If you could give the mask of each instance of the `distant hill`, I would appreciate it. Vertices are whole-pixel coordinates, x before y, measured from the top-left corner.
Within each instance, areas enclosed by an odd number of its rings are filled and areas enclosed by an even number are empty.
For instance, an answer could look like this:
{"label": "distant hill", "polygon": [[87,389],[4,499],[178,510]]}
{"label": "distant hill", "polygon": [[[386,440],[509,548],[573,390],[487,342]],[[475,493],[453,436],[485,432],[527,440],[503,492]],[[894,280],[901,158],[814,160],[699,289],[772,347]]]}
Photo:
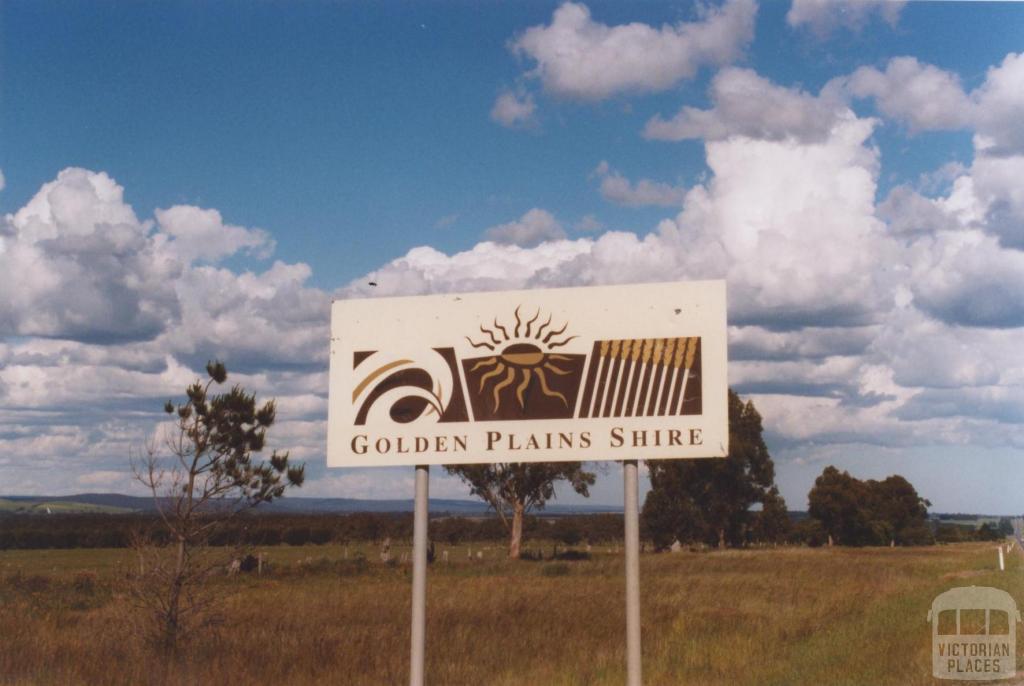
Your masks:
{"label": "distant hill", "polygon": [[[152,498],[111,493],[96,494],[79,494],[63,496],[0,496],[0,513],[48,514],[67,513],[111,513],[152,512],[155,508]],[[409,499],[374,500],[370,499],[297,497],[286,497],[255,509],[255,513],[356,513],[360,512],[381,513],[412,512],[414,501]],[[429,507],[431,515],[483,516],[489,511],[483,501],[454,499],[430,499]],[[621,512],[622,506],[579,504],[566,505],[551,502],[543,512],[550,515],[610,513]]]}
{"label": "distant hill", "polygon": [[83,513],[126,514],[137,510],[139,508],[118,504],[110,504],[100,501],[91,501],[74,496],[64,497],[9,496],[0,498],[0,513],[25,514],[58,514]]}

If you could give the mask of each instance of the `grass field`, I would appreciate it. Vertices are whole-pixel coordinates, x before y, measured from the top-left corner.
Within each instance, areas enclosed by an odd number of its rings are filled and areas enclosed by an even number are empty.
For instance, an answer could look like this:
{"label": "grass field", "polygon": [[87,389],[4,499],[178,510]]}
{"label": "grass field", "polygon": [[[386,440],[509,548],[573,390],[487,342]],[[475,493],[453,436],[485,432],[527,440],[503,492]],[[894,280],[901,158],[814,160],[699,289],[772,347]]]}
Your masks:
{"label": "grass field", "polygon": [[[284,546],[265,549],[271,568],[267,575],[216,579],[217,591],[224,599],[223,624],[169,665],[159,659],[135,636],[120,587],[131,556],[124,550],[0,551],[0,684],[403,684],[408,680],[409,564],[383,565],[370,547]],[[966,585],[1003,587],[1024,607],[1024,558],[1018,548],[1008,559],[1008,571],[997,572],[994,544],[965,544],[915,549],[780,549],[647,555],[641,558],[645,684],[909,686],[938,683],[930,677],[930,634],[926,617],[932,597],[948,588]],[[523,685],[620,684],[625,681],[623,571],[622,555],[601,546],[589,560],[508,562],[499,547],[489,546],[483,560],[468,558],[467,549],[438,547],[438,561],[428,571],[427,682],[448,685]],[[1018,669],[1024,668],[1022,639],[1018,643]]]}

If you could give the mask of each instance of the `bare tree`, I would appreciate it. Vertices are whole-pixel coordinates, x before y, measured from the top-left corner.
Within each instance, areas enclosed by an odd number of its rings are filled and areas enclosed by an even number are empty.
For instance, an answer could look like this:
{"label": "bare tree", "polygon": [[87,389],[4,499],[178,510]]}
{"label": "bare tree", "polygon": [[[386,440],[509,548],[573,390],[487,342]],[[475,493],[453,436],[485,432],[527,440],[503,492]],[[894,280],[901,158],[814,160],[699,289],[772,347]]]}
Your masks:
{"label": "bare tree", "polygon": [[135,547],[139,556],[139,572],[132,587],[132,596],[154,636],[165,649],[173,650],[187,633],[209,621],[210,594],[204,592],[211,574],[224,568],[230,557],[213,553],[207,544],[237,514],[283,495],[287,487],[302,485],[305,465],[290,465],[288,453],[273,452],[266,462],[254,460],[254,454],[263,451],[267,432],[276,419],[276,407],[272,399],[257,408],[256,398],[237,385],[226,392],[210,395],[211,385],[225,383],[228,371],[220,361],[206,364],[208,380],[198,380],[186,389],[187,401],[178,404],[168,401],[163,409],[174,418],[174,424],[161,440],[150,443],[141,459],[133,457],[132,467],[137,479],[151,491],[161,525],[158,532],[136,538]]}

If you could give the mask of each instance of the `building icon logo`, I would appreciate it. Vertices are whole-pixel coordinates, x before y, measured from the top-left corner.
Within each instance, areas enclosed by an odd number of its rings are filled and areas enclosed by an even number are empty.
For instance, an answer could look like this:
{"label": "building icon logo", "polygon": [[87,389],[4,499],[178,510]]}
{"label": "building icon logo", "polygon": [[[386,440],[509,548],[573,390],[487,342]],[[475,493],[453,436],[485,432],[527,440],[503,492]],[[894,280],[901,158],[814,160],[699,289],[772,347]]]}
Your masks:
{"label": "building icon logo", "polygon": [[965,681],[989,681],[1013,678],[1016,673],[1016,624],[1022,620],[1014,600],[1007,592],[995,588],[970,586],[954,588],[939,595],[934,599],[928,615],[932,630],[932,673],[935,678]]}

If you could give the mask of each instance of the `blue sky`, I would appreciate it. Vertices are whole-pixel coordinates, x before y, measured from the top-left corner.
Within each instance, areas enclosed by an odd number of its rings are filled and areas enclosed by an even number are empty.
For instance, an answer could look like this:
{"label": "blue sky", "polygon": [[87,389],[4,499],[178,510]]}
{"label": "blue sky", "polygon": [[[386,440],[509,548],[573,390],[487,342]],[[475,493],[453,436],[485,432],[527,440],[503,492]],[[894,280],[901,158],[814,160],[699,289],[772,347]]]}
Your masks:
{"label": "blue sky", "polygon": [[[1024,5],[1017,3],[836,3],[731,1],[700,9],[693,3],[365,3],[5,3],[0,10],[0,242],[0,431],[0,472],[12,493],[126,490],[126,453],[154,430],[158,400],[179,391],[211,356],[223,356],[244,382],[282,401],[279,441],[310,462],[309,494],[392,496],[409,491],[407,475],[389,471],[323,469],[327,302],[363,292],[370,277],[392,293],[719,277],[730,281],[731,383],[761,408],[784,495],[799,508],[814,477],[833,462],[861,476],[907,475],[938,508],[1019,512],[1024,481],[1024,369],[1016,352],[1024,320],[1024,199],[1014,181],[1024,169],[1019,121],[1024,119]],[[610,467],[595,492],[602,503],[619,500],[618,472]],[[462,487],[438,476],[436,492],[457,496]]]}

